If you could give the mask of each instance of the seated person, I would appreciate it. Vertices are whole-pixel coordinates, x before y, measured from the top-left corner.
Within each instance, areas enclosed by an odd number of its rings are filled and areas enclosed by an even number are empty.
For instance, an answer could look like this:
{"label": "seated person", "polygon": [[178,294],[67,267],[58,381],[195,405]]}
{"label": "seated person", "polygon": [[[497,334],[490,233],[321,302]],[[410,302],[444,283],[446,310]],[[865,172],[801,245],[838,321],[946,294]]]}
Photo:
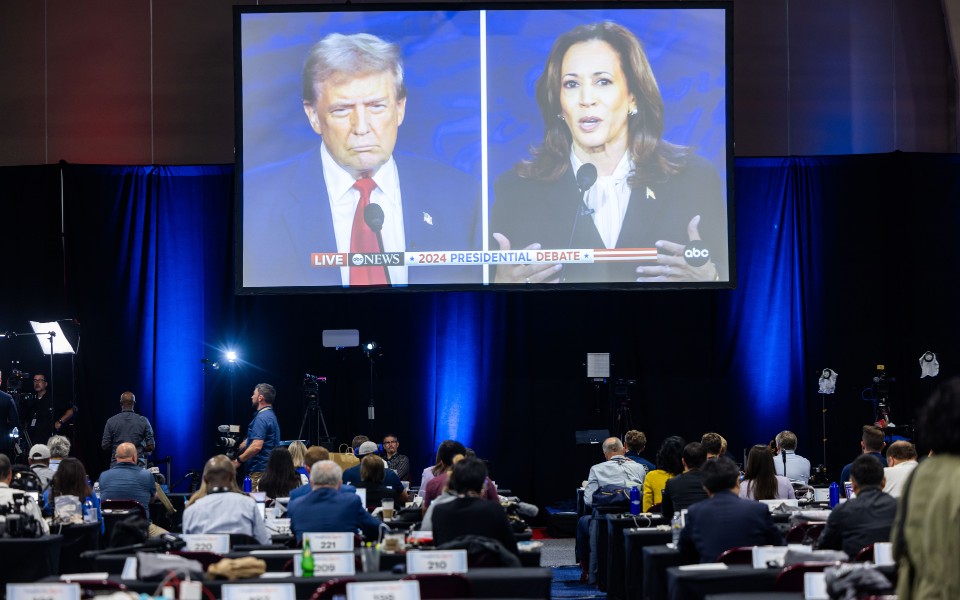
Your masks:
{"label": "seated person", "polygon": [[683,472],[683,467],[681,455],[686,442],[680,436],[671,436],[664,439],[657,453],[657,463],[659,468],[648,471],[643,481],[643,487],[642,508],[643,512],[649,512],[654,505],[661,505],[663,501],[663,493],[668,481],[675,476]]}
{"label": "seated person", "polygon": [[307,475],[307,482],[292,490],[289,495],[290,501],[307,494],[312,490],[309,482],[309,473],[312,465],[321,460],[329,460],[329,452],[324,446],[316,445],[308,448],[304,454],[304,465]]}
{"label": "seated person", "polygon": [[664,516],[672,517],[674,513],[687,509],[692,505],[709,497],[703,486],[704,475],[701,469],[707,459],[707,451],[700,442],[691,442],[684,446],[681,457],[683,472],[667,481],[664,490],[661,511]]}
{"label": "seated person", "polygon": [[[475,458],[476,454],[472,449],[466,448],[464,454],[457,454],[451,457],[446,455],[442,457],[443,464],[449,464],[448,468],[431,479],[427,485],[424,495],[424,502],[423,507],[424,513],[432,503],[443,491],[447,487],[448,479],[454,465],[460,460],[464,458]],[[493,501],[499,504],[500,500],[495,484],[489,477],[487,477],[482,495],[484,499]]]}
{"label": "seated person", "polygon": [[788,478],[784,476],[776,475],[776,472],[773,455],[768,445],[755,445],[748,454],[744,478],[740,485],[739,496],[746,499],[761,500],[794,499],[796,498],[792,484]]}
{"label": "seated person", "polygon": [[[438,447],[435,464],[424,469],[421,476],[421,481],[417,495],[421,497],[425,497],[427,487],[432,479],[438,475],[445,472],[452,467],[452,458],[458,454],[465,454],[466,449],[461,443],[454,440],[444,440]],[[441,456],[445,456],[449,459],[445,463]]]}
{"label": "seated person", "polygon": [[[386,468],[386,462],[380,459],[384,463],[385,469],[385,475],[383,484],[390,489],[398,490],[400,500],[404,503],[408,501],[407,493],[404,489],[403,484],[395,472]],[[356,487],[361,482],[360,465],[358,464],[349,468],[343,472],[343,483]],[[359,447],[357,454],[361,461],[365,456],[370,455],[377,456],[378,447],[376,443],[368,441],[364,441]]]}
{"label": "seated person", "polygon": [[449,482],[450,489],[457,494],[457,498],[436,506],[432,515],[433,539],[437,546],[466,535],[476,535],[488,537],[496,540],[512,553],[517,554],[518,550],[512,527],[504,510],[499,504],[483,500],[481,496],[487,477],[487,470],[485,464],[477,458],[465,458],[454,466]]}
{"label": "seated person", "polygon": [[897,500],[882,491],[884,484],[884,466],[873,454],[863,454],[852,462],[850,480],[856,497],[836,506],[830,513],[826,524],[817,542],[817,549],[843,550],[852,560],[862,549],[873,543],[889,541],[892,524],[897,511]]}
{"label": "seated person", "polygon": [[[0,452],[0,504],[5,506],[14,504],[14,491],[10,486],[13,476],[12,465],[9,458],[4,454]],[[39,507],[32,497],[27,497],[25,506],[28,513],[35,519],[39,521],[42,533],[45,535],[50,533],[48,525],[41,512]]]}
{"label": "seated person", "polygon": [[380,507],[383,499],[390,499],[395,502],[395,506],[399,506],[400,491],[387,487],[383,484],[386,470],[383,460],[374,454],[369,454],[361,460],[361,480],[355,487],[365,489],[366,508],[370,510]]}
{"label": "seated person", "polygon": [[363,537],[376,540],[382,523],[368,513],[357,494],[340,493],[343,471],[334,461],[324,460],[314,464],[311,469],[311,492],[290,501],[287,513],[290,519],[290,527],[299,543],[304,533],[323,532],[362,532]]}
{"label": "seated person", "polygon": [[[134,500],[143,506],[148,520],[150,516],[149,504],[156,495],[156,483],[152,473],[137,464],[137,451],[133,443],[125,442],[118,445],[116,450],[115,461],[108,470],[101,473],[99,481],[101,500]],[[148,532],[151,537],[166,533],[164,529],[150,523]]]}
{"label": "seated person", "polygon": [[300,486],[300,477],[295,468],[292,456],[288,448],[279,446],[270,451],[267,461],[267,465],[258,484],[258,491],[264,492],[272,504],[272,499],[289,497],[291,490]]}
{"label": "seated person", "polygon": [[217,455],[208,460],[203,470],[203,483],[205,490],[205,495],[192,500],[183,513],[183,534],[245,534],[253,537],[261,544],[268,544],[272,541],[266,529],[256,501],[250,496],[241,492],[236,483],[236,470],[231,460],[224,455]]}
{"label": "seated person", "polygon": [[295,469],[300,476],[301,481],[300,485],[309,485],[309,468],[305,462],[305,456],[307,449],[306,445],[301,441],[297,440],[290,443],[288,447]]}
{"label": "seated person", "polygon": [[102,515],[100,509],[100,500],[93,492],[88,482],[88,477],[82,462],[70,456],[62,460],[60,466],[51,481],[51,485],[43,495],[44,512],[51,516],[55,516],[56,498],[60,496],[75,496],[86,511],[88,501],[96,512],[98,521],[103,523]]}
{"label": "seated person", "polygon": [[699,562],[707,563],[716,561],[720,554],[729,549],[742,546],[769,545],[784,545],[784,537],[774,523],[771,514],[765,505],[739,497],[739,467],[727,457],[722,456],[714,460],[707,460],[702,469],[708,498],[691,506],[688,510],[684,527],[681,532],[679,543],[679,551],[685,562],[694,562],[699,556]]}

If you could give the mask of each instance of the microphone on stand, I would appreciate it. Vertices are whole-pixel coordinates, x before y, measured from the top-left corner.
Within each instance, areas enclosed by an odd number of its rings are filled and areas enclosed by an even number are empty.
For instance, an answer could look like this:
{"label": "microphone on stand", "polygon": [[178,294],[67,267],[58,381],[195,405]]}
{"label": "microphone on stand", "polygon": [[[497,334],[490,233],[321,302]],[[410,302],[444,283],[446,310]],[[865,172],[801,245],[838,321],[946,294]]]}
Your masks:
{"label": "microphone on stand", "polygon": [[567,247],[572,247],[572,240],[574,236],[578,221],[581,216],[587,216],[592,215],[594,211],[587,206],[586,201],[586,193],[597,180],[598,176],[596,166],[590,163],[584,163],[578,170],[576,174],[576,179],[578,188],[581,194],[580,200],[578,203],[574,221],[569,241]]}
{"label": "microphone on stand", "polygon": [[572,247],[572,242],[577,226],[580,217],[592,215],[595,212],[586,205],[586,194],[591,187],[596,183],[598,177],[598,173],[595,165],[591,163],[584,163],[578,170],[576,174],[576,180],[579,191],[581,195],[578,204],[569,240],[567,246],[568,249]]}
{"label": "microphone on stand", "polygon": [[[384,214],[383,210],[378,204],[370,203],[364,208],[364,220],[367,225],[376,235],[380,252],[384,253],[384,246],[381,231],[384,220]],[[388,266],[384,263],[383,267],[385,275],[386,282],[389,286],[391,282]]]}

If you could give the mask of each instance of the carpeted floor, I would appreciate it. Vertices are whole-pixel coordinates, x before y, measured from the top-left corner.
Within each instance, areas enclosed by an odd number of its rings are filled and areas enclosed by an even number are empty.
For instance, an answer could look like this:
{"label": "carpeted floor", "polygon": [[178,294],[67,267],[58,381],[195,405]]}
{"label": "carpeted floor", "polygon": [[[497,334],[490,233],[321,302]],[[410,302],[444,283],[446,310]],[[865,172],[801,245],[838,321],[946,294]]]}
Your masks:
{"label": "carpeted floor", "polygon": [[574,566],[553,567],[553,576],[551,588],[551,598],[575,598],[579,599],[598,598],[606,598],[606,594],[599,591],[595,585],[583,584],[579,582],[580,574],[580,570],[579,566],[573,565]]}
{"label": "carpeted floor", "polygon": [[579,599],[596,598],[605,598],[605,594],[599,591],[595,585],[581,584],[579,580],[581,571],[575,561],[574,550],[575,540],[571,538],[541,538],[537,540],[543,544],[541,551],[541,565],[545,567],[551,567],[553,571],[552,589],[551,594],[552,598],[575,598]]}

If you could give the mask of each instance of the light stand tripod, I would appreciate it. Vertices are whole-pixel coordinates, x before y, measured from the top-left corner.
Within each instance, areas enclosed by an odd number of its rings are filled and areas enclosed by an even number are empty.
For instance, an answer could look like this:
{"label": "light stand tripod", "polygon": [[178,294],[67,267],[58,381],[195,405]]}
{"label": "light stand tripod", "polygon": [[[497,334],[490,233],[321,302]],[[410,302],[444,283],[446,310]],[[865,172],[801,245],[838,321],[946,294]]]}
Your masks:
{"label": "light stand tripod", "polygon": [[[326,377],[319,377],[305,373],[303,385],[303,398],[306,406],[299,434],[297,439],[305,439],[303,435],[308,423],[312,425],[307,431],[307,441],[322,445],[322,442],[329,442],[330,438],[322,411],[319,405],[319,383],[326,383]],[[320,436],[321,424],[323,429],[323,437]]]}
{"label": "light stand tripod", "polygon": [[367,410],[368,416],[368,420],[375,420],[374,391],[374,377],[375,359],[382,355],[382,349],[377,342],[372,341],[363,345],[363,350],[369,360],[370,372],[370,399]]}
{"label": "light stand tripod", "polygon": [[613,425],[611,429],[611,435],[622,440],[627,431],[634,429],[630,405],[631,401],[629,390],[630,386],[635,384],[635,380],[627,380],[619,379],[614,381],[613,392],[614,400],[616,403],[613,416]]}
{"label": "light stand tripod", "polygon": [[836,385],[837,373],[829,368],[825,368],[820,371],[819,376],[818,387],[821,400],[822,428],[822,440],[823,456],[822,469],[825,474],[827,467],[827,439],[826,432],[827,412],[825,400],[827,394],[834,394]]}

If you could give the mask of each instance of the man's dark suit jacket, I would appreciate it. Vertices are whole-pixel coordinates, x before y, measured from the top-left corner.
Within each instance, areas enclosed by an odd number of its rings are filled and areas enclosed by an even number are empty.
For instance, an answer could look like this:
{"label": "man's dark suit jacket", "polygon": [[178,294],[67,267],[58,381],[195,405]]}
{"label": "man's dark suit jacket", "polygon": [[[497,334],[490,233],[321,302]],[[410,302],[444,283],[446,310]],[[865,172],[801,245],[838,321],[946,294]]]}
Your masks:
{"label": "man's dark suit jacket", "polygon": [[[311,252],[338,252],[319,146],[291,160],[250,172],[244,175],[244,228],[243,285],[291,287],[308,286],[343,286],[339,267],[313,267],[310,263]],[[475,250],[480,248],[479,207],[480,183],[465,173],[434,161],[395,154],[404,214],[404,234],[407,251]],[[482,267],[416,266],[408,269],[408,284],[435,283],[481,283]]]}
{"label": "man's dark suit jacket", "polygon": [[[648,197],[645,186],[633,191],[621,228],[616,248],[653,248],[657,240],[666,240],[682,244],[690,242],[686,226],[698,213],[701,217],[699,232],[722,276],[727,277],[727,224],[720,180],[712,166],[702,157],[690,156],[685,170],[663,182],[648,184],[655,197]],[[495,187],[495,202],[491,210],[490,249],[498,249],[498,243],[492,239],[492,233],[501,233],[509,239],[512,250],[522,249],[533,243],[540,243],[542,248],[602,249],[604,243],[590,216],[577,216],[583,195],[578,191],[574,173],[570,170],[553,182],[521,178],[512,170],[499,178]],[[575,282],[607,281],[633,282],[637,279],[636,267],[641,263],[624,261],[577,265],[567,264],[564,268],[564,281]]]}
{"label": "man's dark suit jacket", "polygon": [[333,488],[319,488],[306,495],[290,502],[288,509],[291,529],[299,542],[304,533],[321,532],[356,532],[359,528],[365,538],[376,538],[379,531],[380,521],[370,515],[357,494],[345,494]]}
{"label": "man's dark suit jacket", "polygon": [[742,546],[771,545],[784,545],[784,537],[775,524],[766,505],[757,501],[742,499],[731,491],[721,491],[706,500],[695,504],[688,509],[684,528],[681,533],[679,548],[683,558],[690,561],[698,554],[701,563],[715,562],[721,553],[729,549]]}
{"label": "man's dark suit jacket", "polygon": [[877,487],[870,486],[861,489],[857,497],[840,504],[831,511],[826,525],[817,542],[817,548],[843,550],[853,560],[858,552],[873,543],[890,541],[891,528],[897,509],[897,500]]}
{"label": "man's dark suit jacket", "polygon": [[686,472],[667,480],[661,503],[662,514],[671,518],[675,511],[681,511],[688,508],[692,505],[708,498],[707,492],[703,488],[704,475],[698,468]]}

